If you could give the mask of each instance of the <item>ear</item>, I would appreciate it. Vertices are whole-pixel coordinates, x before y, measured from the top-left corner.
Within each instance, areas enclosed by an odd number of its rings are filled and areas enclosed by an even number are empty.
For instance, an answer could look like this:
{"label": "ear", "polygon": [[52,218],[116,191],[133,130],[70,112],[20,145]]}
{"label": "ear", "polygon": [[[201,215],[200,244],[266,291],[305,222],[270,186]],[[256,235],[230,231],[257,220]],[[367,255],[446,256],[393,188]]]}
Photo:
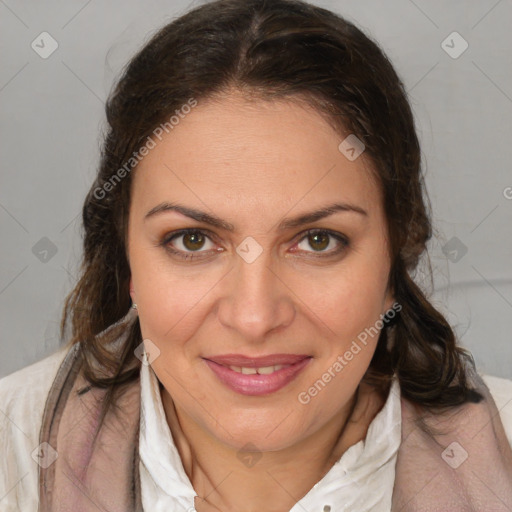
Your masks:
{"label": "ear", "polygon": [[393,291],[388,287],[388,289],[386,293],[383,305],[384,305],[384,311],[381,313],[384,313],[389,310],[392,309],[393,304],[396,302]]}
{"label": "ear", "polygon": [[135,293],[133,285],[133,279],[132,277],[130,278],[129,289],[130,295],[133,303],[136,303]]}

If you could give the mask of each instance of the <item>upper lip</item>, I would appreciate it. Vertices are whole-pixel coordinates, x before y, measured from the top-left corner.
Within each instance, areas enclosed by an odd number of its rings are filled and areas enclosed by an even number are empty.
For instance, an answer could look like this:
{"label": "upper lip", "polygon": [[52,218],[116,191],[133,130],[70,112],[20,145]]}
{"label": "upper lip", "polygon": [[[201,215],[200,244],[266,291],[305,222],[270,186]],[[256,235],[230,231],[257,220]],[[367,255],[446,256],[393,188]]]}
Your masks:
{"label": "upper lip", "polygon": [[236,366],[250,368],[259,368],[278,365],[289,365],[294,364],[307,358],[312,357],[307,355],[291,354],[272,354],[264,356],[252,357],[239,354],[227,354],[209,357],[204,358],[224,366]]}

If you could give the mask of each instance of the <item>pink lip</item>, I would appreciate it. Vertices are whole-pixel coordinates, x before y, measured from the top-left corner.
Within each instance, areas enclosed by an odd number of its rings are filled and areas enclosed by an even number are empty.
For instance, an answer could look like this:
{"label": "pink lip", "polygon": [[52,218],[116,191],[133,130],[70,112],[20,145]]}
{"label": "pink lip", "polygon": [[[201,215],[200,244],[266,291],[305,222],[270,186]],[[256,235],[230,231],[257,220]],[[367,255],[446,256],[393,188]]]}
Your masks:
{"label": "pink lip", "polygon": [[[236,358],[228,358],[239,363],[229,363],[229,365],[236,366],[242,366],[252,368],[268,366],[273,366],[279,364],[287,364],[287,366],[268,375],[262,375],[256,374],[248,375],[237,372],[224,365],[209,359],[204,359],[205,362],[218,378],[223,383],[235,392],[245,395],[257,396],[273,393],[281,389],[297,377],[300,372],[305,368],[311,359],[309,356],[294,356],[294,362],[290,364],[285,362],[273,362],[280,359],[273,356],[258,359],[248,358],[244,358],[243,364],[241,364],[242,360],[238,355]],[[272,362],[268,363],[270,357],[273,357]],[[288,355],[288,362],[291,357]]]}

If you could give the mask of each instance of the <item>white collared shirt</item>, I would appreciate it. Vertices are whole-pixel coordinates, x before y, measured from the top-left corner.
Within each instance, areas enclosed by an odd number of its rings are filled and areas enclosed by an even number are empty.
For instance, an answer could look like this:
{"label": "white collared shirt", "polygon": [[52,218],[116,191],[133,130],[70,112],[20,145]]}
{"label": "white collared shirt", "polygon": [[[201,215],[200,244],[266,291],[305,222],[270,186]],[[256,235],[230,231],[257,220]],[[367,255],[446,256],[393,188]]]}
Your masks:
{"label": "white collared shirt", "polygon": [[[369,426],[366,438],[348,448],[323,478],[297,503],[291,508],[290,512],[320,512],[327,511],[390,512],[397,454],[401,439],[401,419],[400,390],[398,381],[394,379],[386,402]],[[150,365],[141,365],[141,425],[139,443],[142,502],[144,509],[156,512],[175,511],[194,512],[195,491],[184,469],[167,422],[161,398],[158,379]]]}

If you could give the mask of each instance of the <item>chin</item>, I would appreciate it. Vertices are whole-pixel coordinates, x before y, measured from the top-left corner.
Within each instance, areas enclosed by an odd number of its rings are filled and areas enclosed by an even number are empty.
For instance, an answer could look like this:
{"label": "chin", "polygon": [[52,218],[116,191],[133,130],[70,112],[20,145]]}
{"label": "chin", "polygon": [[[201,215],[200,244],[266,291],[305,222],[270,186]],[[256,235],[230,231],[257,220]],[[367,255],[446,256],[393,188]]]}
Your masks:
{"label": "chin", "polygon": [[299,441],[301,435],[298,431],[293,433],[285,430],[280,430],[279,422],[274,422],[262,425],[258,428],[252,427],[243,428],[237,425],[236,429],[230,428],[227,433],[223,428],[212,433],[217,439],[237,452],[242,451],[267,452],[284,450]]}

